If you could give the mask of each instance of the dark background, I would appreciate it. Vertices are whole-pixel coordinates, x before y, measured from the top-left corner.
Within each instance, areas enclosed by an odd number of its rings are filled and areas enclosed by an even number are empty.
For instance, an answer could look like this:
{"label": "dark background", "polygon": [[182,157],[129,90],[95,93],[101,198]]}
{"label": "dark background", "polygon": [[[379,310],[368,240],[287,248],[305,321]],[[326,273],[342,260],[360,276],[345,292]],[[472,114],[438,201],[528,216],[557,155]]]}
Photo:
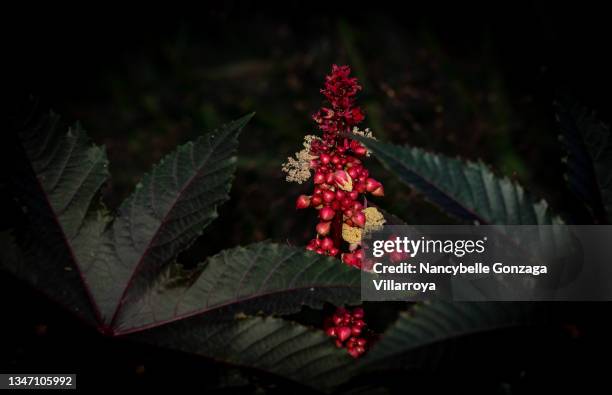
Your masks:
{"label": "dark background", "polygon": [[[580,223],[584,218],[573,210],[577,202],[564,185],[562,152],[552,106],[554,99],[569,96],[597,111],[602,119],[610,124],[609,14],[601,10],[556,5],[447,7],[350,2],[290,2],[286,3],[230,2],[190,10],[91,6],[66,12],[33,8],[6,17],[3,30],[2,60],[9,66],[5,73],[9,108],[31,94],[70,122],[81,121],[96,143],[107,145],[113,178],[103,193],[111,210],[126,196],[143,172],[176,146],[221,123],[255,110],[257,115],[242,135],[238,170],[230,201],[220,208],[220,216],[206,232],[203,240],[180,257],[187,265],[227,247],[268,239],[302,245],[314,234],[314,216],[294,210],[294,198],[308,187],[285,183],[280,164],[301,147],[302,136],[315,131],[310,117],[321,103],[319,88],[332,63],[350,64],[365,89],[359,100],[366,113],[365,123],[379,139],[413,145],[490,164],[497,173],[515,178],[572,222]],[[217,388],[234,371],[199,358],[105,338],[80,324],[25,286],[3,274],[0,278],[1,327],[0,372],[78,372],[80,388],[93,385],[151,387],[162,384],[204,389]],[[528,393],[605,385],[610,332],[608,303],[555,304],[555,320],[549,327],[459,341],[441,362],[425,366],[405,384],[406,388],[446,388],[457,392]],[[387,189],[382,206],[410,223],[449,223],[453,222],[400,184],[373,160],[369,166]],[[290,385],[269,377],[238,387],[242,390],[286,390]],[[6,201],[8,223],[19,220]]]}

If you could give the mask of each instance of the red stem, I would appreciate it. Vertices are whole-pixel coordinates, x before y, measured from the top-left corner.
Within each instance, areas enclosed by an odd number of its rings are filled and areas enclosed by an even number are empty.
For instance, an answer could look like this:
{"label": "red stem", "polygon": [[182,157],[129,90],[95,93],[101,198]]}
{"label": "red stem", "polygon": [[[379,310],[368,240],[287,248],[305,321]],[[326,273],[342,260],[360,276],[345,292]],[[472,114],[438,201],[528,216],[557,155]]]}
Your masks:
{"label": "red stem", "polygon": [[341,212],[337,212],[335,216],[331,225],[331,234],[334,244],[336,248],[340,249],[342,241],[342,227],[343,221]]}

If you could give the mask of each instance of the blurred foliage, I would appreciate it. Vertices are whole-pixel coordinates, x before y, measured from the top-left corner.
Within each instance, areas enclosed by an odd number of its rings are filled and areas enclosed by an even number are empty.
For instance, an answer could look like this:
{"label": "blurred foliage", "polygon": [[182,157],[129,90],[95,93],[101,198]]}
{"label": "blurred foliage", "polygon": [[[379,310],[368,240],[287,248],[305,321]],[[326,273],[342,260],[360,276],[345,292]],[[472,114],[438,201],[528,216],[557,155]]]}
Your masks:
{"label": "blurred foliage", "polygon": [[[257,20],[219,41],[205,37],[195,26],[185,23],[174,33],[122,56],[114,68],[101,71],[99,94],[93,99],[64,103],[65,113],[81,120],[95,140],[107,145],[114,178],[105,195],[111,209],[130,192],[140,174],[178,143],[186,141],[222,122],[249,111],[258,112],[250,128],[241,141],[239,168],[230,203],[223,206],[210,234],[214,236],[207,245],[196,244],[184,259],[197,259],[231,246],[266,239],[272,239],[300,245],[311,237],[311,214],[294,211],[294,197],[304,191],[304,186],[285,183],[279,165],[301,147],[302,136],[316,131],[310,116],[321,104],[320,86],[332,63],[350,64],[365,88],[359,100],[366,112],[365,127],[370,127],[380,139],[417,146],[470,159],[482,159],[501,172],[533,187],[555,205],[560,199],[549,195],[562,184],[561,174],[546,157],[560,158],[555,131],[547,114],[535,114],[529,110],[533,98],[511,96],[504,84],[504,76],[494,60],[486,39],[467,55],[452,55],[426,27],[408,32],[391,18],[380,16],[363,25],[342,18],[311,22],[306,37],[303,31],[288,24],[267,24],[265,20]],[[387,196],[375,202],[411,223],[447,223],[451,220],[400,185],[373,160],[369,164],[374,175],[385,184]]]}

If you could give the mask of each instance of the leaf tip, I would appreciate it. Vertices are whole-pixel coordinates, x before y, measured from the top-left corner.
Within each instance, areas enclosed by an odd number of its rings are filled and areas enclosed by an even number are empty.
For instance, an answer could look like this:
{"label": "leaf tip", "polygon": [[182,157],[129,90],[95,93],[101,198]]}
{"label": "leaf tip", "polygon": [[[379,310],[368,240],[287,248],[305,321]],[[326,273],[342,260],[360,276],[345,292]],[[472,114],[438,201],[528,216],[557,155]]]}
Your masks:
{"label": "leaf tip", "polygon": [[252,113],[247,114],[240,118],[236,121],[238,125],[239,128],[243,128],[255,115],[256,113],[254,112],[250,112]]}

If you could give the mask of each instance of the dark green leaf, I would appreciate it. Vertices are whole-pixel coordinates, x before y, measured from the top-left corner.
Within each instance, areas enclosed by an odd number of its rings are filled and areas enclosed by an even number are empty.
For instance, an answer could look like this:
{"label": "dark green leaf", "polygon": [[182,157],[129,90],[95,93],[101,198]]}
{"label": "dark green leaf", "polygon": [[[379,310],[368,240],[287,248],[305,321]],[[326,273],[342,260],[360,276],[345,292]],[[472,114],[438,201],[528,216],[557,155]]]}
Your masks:
{"label": "dark green leaf", "polygon": [[217,215],[217,206],[227,200],[236,165],[237,136],[253,115],[248,115],[180,147],[164,158],[138,184],[134,193],[120,206],[118,214],[110,228],[104,234],[101,248],[96,253],[95,261],[85,273],[106,323],[111,323],[126,300],[137,299],[142,296],[167,264],[171,264],[176,255],[196,239]]}
{"label": "dark green leaf", "polygon": [[96,249],[90,235],[103,229],[108,221],[103,209],[97,203],[94,198],[108,176],[108,163],[104,149],[91,144],[84,130],[78,125],[69,128],[62,123],[57,115],[33,112],[24,124],[17,126],[15,137],[18,141],[17,150],[17,162],[13,172],[9,172],[9,185],[14,198],[26,216],[26,220],[17,236],[21,249],[20,260],[10,262],[6,261],[3,266],[53,298],[80,316],[92,321],[96,319],[92,314],[95,309],[95,303],[92,299],[88,302],[87,284],[83,282],[83,268],[91,264],[92,252]]}
{"label": "dark green leaf", "polygon": [[519,185],[506,178],[498,178],[481,162],[476,163],[427,152],[419,148],[397,146],[358,136],[350,136],[365,144],[385,167],[398,176],[401,180],[421,193],[428,199],[449,213],[463,220],[485,224],[513,225],[518,224],[550,224],[561,223],[560,219],[551,213],[546,202],[536,200]]}
{"label": "dark green leaf", "polygon": [[337,384],[348,377],[341,372],[355,364],[354,360],[342,349],[336,348],[332,340],[321,331],[310,328],[278,318],[268,317],[244,317],[225,320],[208,319],[197,322],[186,320],[130,336],[137,340],[187,352],[199,354],[219,361],[270,373],[284,377],[318,389],[325,389]]}
{"label": "dark green leaf", "polygon": [[427,304],[415,305],[413,310],[401,314],[397,321],[384,333],[381,339],[362,360],[361,364],[365,366],[375,366],[421,348],[457,338],[476,334],[481,332],[512,328],[533,323],[537,320],[534,305],[527,303],[467,303],[433,302]]}
{"label": "dark green leaf", "polygon": [[116,329],[119,333],[133,331],[228,307],[239,307],[248,312],[261,311],[278,314],[286,314],[296,312],[304,305],[319,307],[325,302],[337,304],[358,303],[360,299],[360,271],[342,264],[340,260],[319,255],[299,248],[267,243],[259,243],[245,247],[238,247],[224,251],[208,259],[202,267],[193,271],[183,271],[178,264],[171,266],[158,277],[155,282],[151,283],[142,297],[125,304],[118,317]]}

